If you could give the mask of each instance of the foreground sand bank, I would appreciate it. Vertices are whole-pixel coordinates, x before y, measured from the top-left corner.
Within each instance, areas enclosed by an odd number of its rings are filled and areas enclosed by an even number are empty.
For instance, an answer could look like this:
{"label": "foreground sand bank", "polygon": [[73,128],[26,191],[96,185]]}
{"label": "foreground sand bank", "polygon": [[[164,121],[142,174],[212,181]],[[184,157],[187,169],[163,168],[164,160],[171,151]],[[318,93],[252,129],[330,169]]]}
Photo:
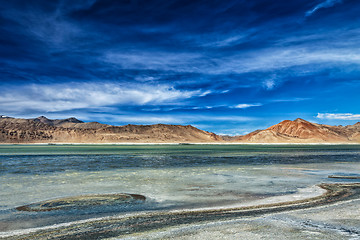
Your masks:
{"label": "foreground sand bank", "polygon": [[133,234],[145,233],[145,232],[170,228],[186,224],[198,224],[204,222],[225,221],[234,219],[264,216],[270,214],[286,212],[296,210],[309,209],[324,206],[338,202],[359,199],[360,193],[360,183],[354,183],[350,184],[324,184],[318,185],[326,191],[320,195],[307,198],[291,199],[284,202],[275,202],[256,205],[215,209],[186,210],[165,212],[166,211],[156,212],[141,213],[133,215],[90,220],[64,224],[52,227],[29,230],[24,230],[17,232],[5,233],[0,236],[9,239],[74,239],[87,239],[129,237]]}

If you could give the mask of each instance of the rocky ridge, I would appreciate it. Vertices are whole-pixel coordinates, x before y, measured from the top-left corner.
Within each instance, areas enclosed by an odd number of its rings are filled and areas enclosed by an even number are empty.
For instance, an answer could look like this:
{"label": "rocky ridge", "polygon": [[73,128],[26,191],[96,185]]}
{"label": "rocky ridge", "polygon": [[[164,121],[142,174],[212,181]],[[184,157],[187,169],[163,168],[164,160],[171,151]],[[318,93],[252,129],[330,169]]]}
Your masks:
{"label": "rocky ridge", "polygon": [[289,120],[285,120],[264,130],[257,130],[246,135],[233,137],[216,135],[216,134],[198,129],[190,125],[185,126],[181,125],[158,124],[150,125],[133,125],[115,126],[93,122],[83,122],[75,118],[61,119],[52,120],[43,116],[32,119],[20,119],[2,116],[0,119],[0,143],[217,143],[215,142],[224,143],[360,143],[360,122],[353,125],[343,126],[335,126],[313,123],[299,118],[293,121]]}

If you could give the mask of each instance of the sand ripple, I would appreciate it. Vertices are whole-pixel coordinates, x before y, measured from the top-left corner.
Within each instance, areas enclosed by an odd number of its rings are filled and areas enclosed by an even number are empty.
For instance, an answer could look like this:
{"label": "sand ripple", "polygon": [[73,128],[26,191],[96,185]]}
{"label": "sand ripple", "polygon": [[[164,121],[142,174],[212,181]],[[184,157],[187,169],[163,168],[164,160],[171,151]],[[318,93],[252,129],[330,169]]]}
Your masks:
{"label": "sand ripple", "polygon": [[116,205],[141,201],[145,201],[146,197],[141,195],[135,194],[129,194],[123,193],[121,194],[107,194],[87,195],[77,196],[57,199],[44,201],[22,206],[16,208],[17,210],[22,211],[34,211],[36,212],[45,211],[64,210],[69,209],[89,207],[98,205],[105,206]]}

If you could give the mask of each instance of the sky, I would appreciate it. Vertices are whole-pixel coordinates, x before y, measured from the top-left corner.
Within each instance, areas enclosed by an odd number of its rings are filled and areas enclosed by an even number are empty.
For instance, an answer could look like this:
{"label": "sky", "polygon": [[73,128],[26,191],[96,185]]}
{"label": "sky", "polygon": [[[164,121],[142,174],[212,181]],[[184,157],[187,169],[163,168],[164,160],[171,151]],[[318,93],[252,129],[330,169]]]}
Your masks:
{"label": "sky", "polygon": [[31,118],[43,115],[49,118],[62,118],[75,117],[86,122],[93,121],[117,125],[134,124],[152,124],[156,123],[190,125],[219,134],[240,135],[259,129],[264,129],[283,120],[301,118],[313,122],[335,125],[349,125],[360,121],[360,0],[290,0],[284,1],[262,0],[106,0],[1,0],[0,9],[0,114],[15,117]]}

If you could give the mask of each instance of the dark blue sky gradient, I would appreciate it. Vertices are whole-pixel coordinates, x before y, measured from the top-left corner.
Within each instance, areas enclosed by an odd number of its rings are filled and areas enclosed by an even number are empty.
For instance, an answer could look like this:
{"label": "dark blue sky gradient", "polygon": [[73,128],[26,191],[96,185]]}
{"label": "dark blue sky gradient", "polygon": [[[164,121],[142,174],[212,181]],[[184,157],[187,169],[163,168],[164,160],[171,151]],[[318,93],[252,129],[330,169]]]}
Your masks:
{"label": "dark blue sky gradient", "polygon": [[178,124],[191,124],[200,128],[222,134],[242,134],[261,128],[265,128],[282,120],[300,117],[310,121],[329,124],[352,124],[360,120],[360,0],[295,0],[281,1],[259,0],[218,1],[140,0],[117,1],[113,0],[62,0],[58,1],[36,0],[14,0],[0,2],[0,114],[28,118],[43,115],[53,118],[76,117],[85,121],[98,121],[117,125],[165,123]]}

